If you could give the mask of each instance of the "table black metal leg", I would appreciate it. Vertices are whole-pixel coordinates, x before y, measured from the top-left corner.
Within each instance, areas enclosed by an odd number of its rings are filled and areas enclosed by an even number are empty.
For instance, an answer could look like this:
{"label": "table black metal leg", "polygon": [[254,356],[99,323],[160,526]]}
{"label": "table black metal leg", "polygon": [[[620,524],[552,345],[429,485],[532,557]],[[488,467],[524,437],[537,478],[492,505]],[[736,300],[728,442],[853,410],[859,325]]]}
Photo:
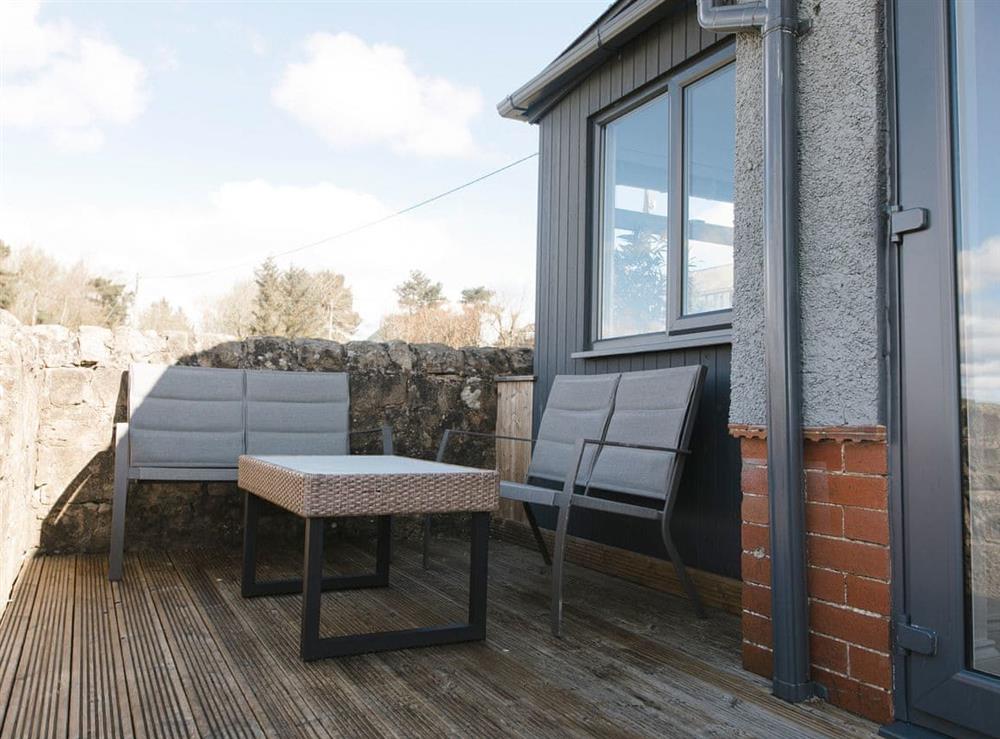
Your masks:
{"label": "table black metal leg", "polygon": [[324,520],[320,518],[311,518],[306,520],[304,559],[303,597],[300,652],[303,659],[309,659],[308,655],[312,654],[319,639],[320,612],[322,591],[324,542]]}
{"label": "table black metal leg", "polygon": [[[258,524],[262,500],[251,493],[245,493],[244,523],[241,592],[243,597],[252,597],[299,594],[303,593],[303,580],[299,578],[259,581],[256,577]],[[391,527],[391,516],[380,516],[378,520],[378,536],[376,552],[376,571],[370,574],[331,576],[321,577],[321,590],[325,591],[388,587],[389,583]],[[316,519],[321,532],[325,519]],[[309,527],[311,519],[307,519],[307,541]],[[323,555],[320,551],[321,565]]]}
{"label": "table black metal leg", "polygon": [[[454,643],[484,639],[486,630],[488,559],[489,513],[473,513],[470,562],[469,622],[465,624],[455,624],[373,633],[320,638],[319,634],[322,573],[322,521],[318,519],[307,519],[305,554],[305,585],[302,617],[301,658],[307,661],[323,658]],[[383,550],[380,542],[380,559]]]}
{"label": "table black metal leg", "polygon": [[489,513],[480,512],[472,514],[472,526],[470,556],[469,613],[469,626],[477,632],[479,639],[485,639],[487,598],[488,562]]}

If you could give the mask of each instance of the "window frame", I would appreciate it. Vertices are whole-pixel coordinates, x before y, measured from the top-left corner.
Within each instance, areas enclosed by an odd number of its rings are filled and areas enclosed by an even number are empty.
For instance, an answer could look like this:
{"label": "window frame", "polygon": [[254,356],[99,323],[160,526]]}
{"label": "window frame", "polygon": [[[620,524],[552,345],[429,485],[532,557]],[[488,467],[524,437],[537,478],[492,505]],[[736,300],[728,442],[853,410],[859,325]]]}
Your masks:
{"label": "window frame", "polygon": [[[683,314],[685,261],[684,235],[686,224],[686,207],[684,187],[684,147],[685,89],[735,62],[735,45],[729,43],[663,75],[591,116],[588,127],[590,139],[590,193],[588,199],[588,211],[591,222],[587,252],[590,263],[589,347],[585,350],[575,353],[574,357],[612,353],[616,350],[629,351],[653,351],[681,344],[690,346],[695,334],[705,333],[710,342],[716,343],[721,335],[732,330],[732,308],[689,315]],[[668,231],[666,321],[662,331],[601,339],[603,264],[605,130],[607,125],[662,95],[668,96],[668,120],[666,134],[668,138]]]}

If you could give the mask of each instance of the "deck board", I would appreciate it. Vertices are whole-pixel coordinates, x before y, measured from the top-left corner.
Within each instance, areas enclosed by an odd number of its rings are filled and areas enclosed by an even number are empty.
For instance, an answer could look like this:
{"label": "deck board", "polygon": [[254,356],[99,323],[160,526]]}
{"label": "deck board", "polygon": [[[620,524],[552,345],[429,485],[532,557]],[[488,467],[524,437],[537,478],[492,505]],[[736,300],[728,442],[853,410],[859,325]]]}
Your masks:
{"label": "deck board", "polygon": [[[699,622],[685,600],[571,565],[567,571],[566,635],[558,640],[548,633],[548,575],[535,552],[504,542],[491,543],[488,639],[483,642],[304,663],[298,658],[299,596],[242,599],[238,583],[239,554],[231,551],[152,552],[128,555],[123,582],[108,584],[103,555],[37,557],[26,562],[0,625],[0,737],[223,737],[608,736],[871,737],[875,726],[821,703],[792,706],[770,696],[768,683],[739,669],[739,618],[717,611]],[[327,593],[323,600],[322,629],[325,634],[426,625],[462,618],[468,606],[468,544],[448,541],[437,544],[431,569],[423,570],[415,547],[396,547],[389,589]],[[364,571],[374,566],[369,544],[337,541],[331,548],[331,571]],[[301,561],[298,552],[262,552],[262,574],[294,571]]]}
{"label": "deck board", "polygon": [[112,587],[105,577],[106,558],[94,555],[81,555],[76,558],[76,582],[73,618],[71,685],[71,704],[69,722],[69,736],[117,739],[132,739],[134,735],[126,686],[118,677],[124,669],[122,645],[114,612],[114,603]]}

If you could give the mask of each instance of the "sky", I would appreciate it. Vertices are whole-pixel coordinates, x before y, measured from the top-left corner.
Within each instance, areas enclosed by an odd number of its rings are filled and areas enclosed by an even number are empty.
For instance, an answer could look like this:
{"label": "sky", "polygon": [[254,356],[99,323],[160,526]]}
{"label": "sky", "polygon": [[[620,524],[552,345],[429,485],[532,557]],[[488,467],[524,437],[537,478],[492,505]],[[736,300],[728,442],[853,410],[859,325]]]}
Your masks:
{"label": "sky", "polygon": [[[91,269],[137,286],[139,309],[164,296],[197,321],[204,306],[272,254],[300,247],[383,217],[538,151],[536,127],[498,117],[495,104],[550,62],[607,6],[607,0],[458,2],[97,2],[47,3],[7,0],[0,4],[0,238],[15,247],[37,246],[68,264],[82,259]],[[531,312],[534,301],[537,159],[531,159],[487,180],[387,223],[278,259],[278,263],[345,273],[363,320],[356,337],[366,338],[396,303],[392,288],[416,268],[443,282],[449,298],[469,286],[486,285]]]}

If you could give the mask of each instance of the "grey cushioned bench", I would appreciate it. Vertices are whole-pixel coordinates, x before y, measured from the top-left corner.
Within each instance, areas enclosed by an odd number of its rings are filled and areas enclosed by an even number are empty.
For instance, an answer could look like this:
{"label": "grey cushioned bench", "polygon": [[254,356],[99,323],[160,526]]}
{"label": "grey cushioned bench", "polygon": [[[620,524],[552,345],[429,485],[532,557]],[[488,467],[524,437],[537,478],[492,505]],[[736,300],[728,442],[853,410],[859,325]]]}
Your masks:
{"label": "grey cushioned bench", "polygon": [[[236,481],[240,454],[265,454],[337,455],[350,453],[349,434],[374,432],[378,429],[350,432],[348,374],[268,371],[137,364],[130,367],[128,378],[128,422],[115,425],[115,473],[109,579],[121,580],[127,494],[129,480]],[[384,453],[392,454],[391,432],[382,426]]]}
{"label": "grey cushioned bench", "polygon": [[[656,522],[667,553],[675,568],[679,580],[699,616],[704,615],[700,600],[673,542],[670,523],[693,430],[706,370],[702,365],[695,365],[648,371],[580,376],[563,375],[555,377],[535,439],[516,439],[534,445],[525,483],[501,481],[501,498],[522,502],[544,560],[553,565],[551,627],[555,635],[561,635],[563,563],[571,508],[582,508]],[[555,507],[558,511],[555,550],[550,558],[531,505]],[[438,459],[443,461],[450,436],[471,433],[449,429],[440,444]],[[424,561],[428,562],[429,528],[425,528]]]}

